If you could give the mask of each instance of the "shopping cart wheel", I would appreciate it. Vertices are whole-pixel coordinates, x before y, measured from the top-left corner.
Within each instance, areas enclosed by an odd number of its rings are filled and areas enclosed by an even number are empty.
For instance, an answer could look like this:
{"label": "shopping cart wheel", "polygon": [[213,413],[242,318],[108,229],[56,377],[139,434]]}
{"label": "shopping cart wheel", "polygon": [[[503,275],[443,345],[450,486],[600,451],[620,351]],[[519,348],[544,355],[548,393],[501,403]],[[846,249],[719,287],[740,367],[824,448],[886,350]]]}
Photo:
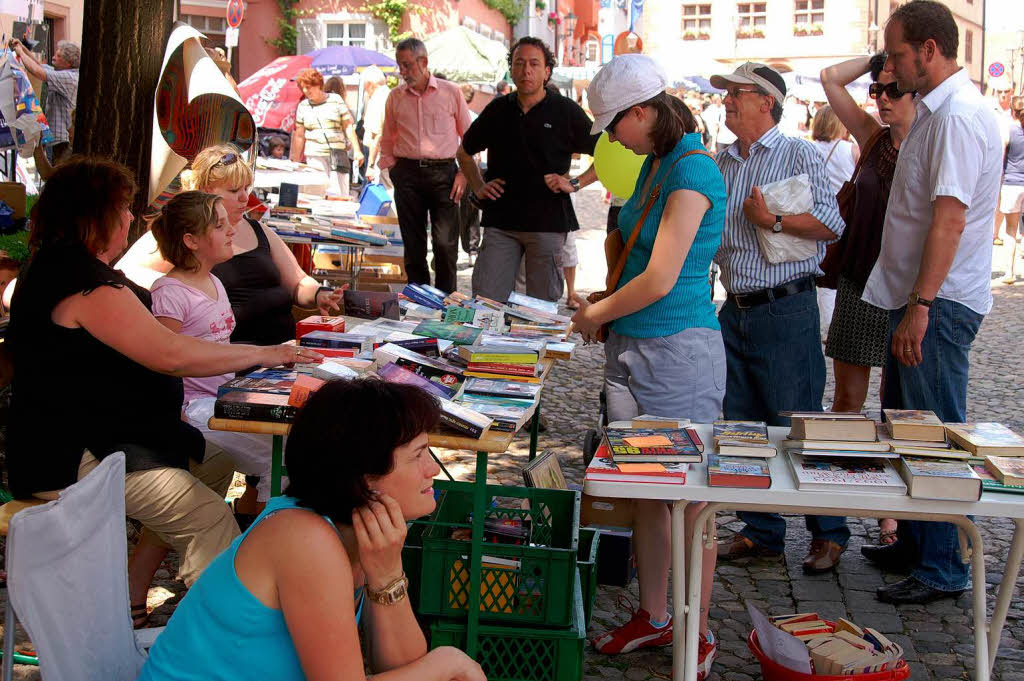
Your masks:
{"label": "shopping cart wheel", "polygon": [[585,466],[589,466],[601,442],[601,436],[600,432],[594,429],[590,429],[584,434],[583,447],[583,451]]}

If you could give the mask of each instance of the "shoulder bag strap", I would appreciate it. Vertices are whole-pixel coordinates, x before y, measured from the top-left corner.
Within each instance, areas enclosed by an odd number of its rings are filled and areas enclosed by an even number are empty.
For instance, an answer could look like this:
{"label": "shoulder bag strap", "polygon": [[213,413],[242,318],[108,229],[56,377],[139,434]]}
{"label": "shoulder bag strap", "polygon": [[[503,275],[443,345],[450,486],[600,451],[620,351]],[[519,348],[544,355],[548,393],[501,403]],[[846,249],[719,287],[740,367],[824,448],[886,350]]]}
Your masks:
{"label": "shoulder bag strap", "polygon": [[615,281],[612,291],[617,287],[629,254],[636,241],[646,219],[653,205],[660,196],[662,185],[669,176],[676,165],[684,158],[693,154],[703,154],[714,160],[714,156],[705,150],[696,149],[685,153],[677,158],[663,178],[653,189],[624,249],[621,253],[608,281]]}
{"label": "shoulder bag strap", "polygon": [[853,173],[850,180],[855,182],[867,158],[876,145],[879,143],[883,135],[888,134],[889,130],[888,126],[882,126],[868,139],[860,154]]}
{"label": "shoulder bag strap", "polygon": [[834,143],[829,153],[824,160],[824,164],[827,168],[827,165],[831,157],[842,140],[838,138]]}

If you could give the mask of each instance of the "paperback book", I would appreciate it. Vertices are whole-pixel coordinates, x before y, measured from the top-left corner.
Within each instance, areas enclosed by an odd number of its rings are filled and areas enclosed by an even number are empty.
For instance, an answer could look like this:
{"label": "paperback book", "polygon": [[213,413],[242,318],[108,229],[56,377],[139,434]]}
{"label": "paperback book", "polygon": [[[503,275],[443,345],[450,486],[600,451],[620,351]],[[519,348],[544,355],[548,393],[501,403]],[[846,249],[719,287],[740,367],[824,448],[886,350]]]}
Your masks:
{"label": "paperback book", "polygon": [[871,441],[867,442],[861,441],[842,441],[803,439],[794,439],[791,432],[790,438],[781,442],[782,448],[795,449],[818,450],[827,450],[853,452],[889,452],[891,448],[890,444],[886,442]]}
{"label": "paperback book", "polygon": [[441,408],[440,419],[442,425],[459,433],[477,439],[481,438],[489,429],[493,422],[491,418],[472,409],[444,398],[439,398]]}
{"label": "paperback book", "polygon": [[387,382],[414,385],[438,397],[450,399],[455,396],[456,390],[437,381],[433,381],[410,370],[399,366],[391,361],[377,368],[377,374]]}
{"label": "paperback book", "polygon": [[914,498],[967,501],[977,501],[980,497],[982,489],[981,479],[966,461],[944,460],[907,456],[903,456],[899,461],[899,470],[907,486],[909,495]]}
{"label": "paperback book", "polygon": [[883,413],[888,424],[890,434],[893,439],[913,439],[927,441],[945,442],[946,432],[944,425],[934,412],[925,410],[906,410],[884,409]]}
{"label": "paperback book", "polygon": [[720,456],[715,453],[709,453],[707,472],[709,486],[766,489],[771,487],[771,477],[768,463],[765,459],[749,457],[734,457]]}
{"label": "paperback book", "polygon": [[690,439],[684,428],[635,428],[625,429],[605,428],[605,435],[609,449],[616,463],[665,462],[701,462],[703,457],[701,453]]}
{"label": "paperback book", "polygon": [[788,456],[796,481],[797,489],[803,490],[885,493],[903,495],[907,490],[906,485],[890,461],[883,458],[861,458],[809,457],[790,452]]}
{"label": "paperback book", "polygon": [[513,345],[501,345],[471,346],[463,345],[458,347],[458,353],[466,361],[470,363],[485,363],[536,365],[541,357],[540,353],[517,347]]}
{"label": "paperback book", "polygon": [[313,331],[301,337],[299,342],[303,347],[337,349],[353,349],[359,352],[372,350],[373,340],[371,336],[349,332],[342,333],[326,331]]}
{"label": "paperback book", "polygon": [[718,454],[723,455],[773,457],[777,452],[776,447],[769,442],[767,426],[764,421],[752,421],[720,420],[713,423],[713,439]]}
{"label": "paperback book", "polygon": [[540,391],[540,385],[511,381],[475,378],[468,378],[464,390],[464,394],[471,394],[518,398],[535,401]]}
{"label": "paperback book", "polygon": [[874,442],[876,438],[874,421],[862,415],[858,418],[854,415],[832,415],[827,412],[812,415],[791,415],[791,431],[789,437],[795,439]]}
{"label": "paperback book", "polygon": [[1024,494],[1024,486],[1007,485],[999,481],[987,467],[985,458],[973,458],[969,462],[977,475],[981,478],[983,491],[987,491],[1017,494]]}
{"label": "paperback book", "polygon": [[951,440],[976,456],[1024,456],[1024,438],[1000,423],[988,422],[978,423],[955,423],[947,424],[946,430]]}
{"label": "paperback book", "polygon": [[217,396],[220,397],[235,391],[279,394],[288,395],[298,375],[295,371],[269,369],[263,369],[243,376],[230,379],[218,387]]}
{"label": "paperback book", "polygon": [[423,320],[412,333],[420,336],[429,337],[451,341],[457,345],[474,345],[481,333],[482,329],[465,325],[453,324],[432,320]]}
{"label": "paperback book", "polygon": [[374,350],[374,358],[379,366],[391,362],[456,391],[460,388],[463,382],[462,369],[439,358],[427,357],[392,343],[388,343]]}
{"label": "paperback book", "polygon": [[1003,486],[1024,488],[1024,460],[1016,458],[989,455],[985,457],[985,467]]}
{"label": "paperback book", "polygon": [[385,318],[395,320],[400,319],[400,310],[397,294],[389,293],[346,289],[343,293],[343,303],[346,316],[368,319]]}
{"label": "paperback book", "polygon": [[681,485],[686,483],[686,475],[689,467],[689,463],[655,463],[639,464],[617,463],[609,456],[606,448],[600,448],[586,470],[585,476],[587,480],[607,482],[627,482],[632,483]]}

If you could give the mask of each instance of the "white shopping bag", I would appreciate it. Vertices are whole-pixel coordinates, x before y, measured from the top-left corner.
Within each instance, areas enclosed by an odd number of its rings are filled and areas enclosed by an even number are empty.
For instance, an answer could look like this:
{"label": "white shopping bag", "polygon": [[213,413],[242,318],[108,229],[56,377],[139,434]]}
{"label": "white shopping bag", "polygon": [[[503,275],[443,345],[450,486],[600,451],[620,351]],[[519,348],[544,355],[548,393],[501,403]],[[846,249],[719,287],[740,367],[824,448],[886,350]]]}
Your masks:
{"label": "white shopping bag", "polygon": [[[769,212],[774,215],[795,215],[810,212],[813,207],[813,200],[808,174],[801,174],[786,179],[760,186]],[[759,245],[766,260],[773,264],[806,260],[817,254],[817,241],[757,228],[756,233]]]}

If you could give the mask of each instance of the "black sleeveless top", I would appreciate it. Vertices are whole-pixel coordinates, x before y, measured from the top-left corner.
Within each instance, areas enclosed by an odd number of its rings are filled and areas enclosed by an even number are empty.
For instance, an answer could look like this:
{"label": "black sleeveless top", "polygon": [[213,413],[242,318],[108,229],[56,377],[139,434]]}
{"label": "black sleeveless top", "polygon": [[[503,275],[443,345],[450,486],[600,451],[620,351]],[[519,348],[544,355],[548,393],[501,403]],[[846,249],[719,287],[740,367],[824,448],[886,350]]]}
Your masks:
{"label": "black sleeveless top", "polygon": [[261,225],[252,219],[244,218],[256,234],[257,248],[235,255],[229,260],[212,268],[212,273],[221,280],[229,297],[236,322],[231,338],[232,343],[246,343],[260,345],[270,345],[282,343],[294,337],[295,322],[292,313],[292,292],[282,285],[280,272],[273,260],[268,239]]}
{"label": "black sleeveless top", "polygon": [[20,499],[37,492],[62,489],[75,482],[84,448],[100,459],[116,451],[125,451],[127,472],[164,467],[187,468],[189,458],[202,461],[204,454],[203,434],[181,420],[182,379],[156,373],[122,355],[81,328],[67,328],[52,322],[51,314],[57,304],[72,295],[91,292],[101,286],[128,287],[148,309],[152,307],[150,294],[79,246],[55,246],[42,248],[33,258],[20,280],[12,302],[11,319],[5,342],[13,358],[14,374],[6,453],[11,494]]}
{"label": "black sleeveless top", "polygon": [[863,288],[873,268],[879,254],[886,209],[899,151],[893,145],[890,130],[886,129],[878,135],[877,140],[868,151],[856,180],[853,206],[844,237],[847,241],[840,267],[840,274]]}

